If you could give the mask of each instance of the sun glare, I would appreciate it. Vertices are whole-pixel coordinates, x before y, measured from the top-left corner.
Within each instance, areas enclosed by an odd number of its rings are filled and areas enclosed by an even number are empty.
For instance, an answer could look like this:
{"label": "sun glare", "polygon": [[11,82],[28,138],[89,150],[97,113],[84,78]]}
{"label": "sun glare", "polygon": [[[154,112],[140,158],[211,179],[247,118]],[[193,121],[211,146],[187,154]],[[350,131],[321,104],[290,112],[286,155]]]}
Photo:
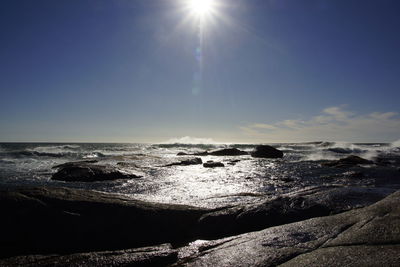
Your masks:
{"label": "sun glare", "polygon": [[188,4],[190,9],[192,13],[199,17],[203,17],[209,14],[213,11],[214,5],[214,1],[212,0],[188,0],[189,2]]}

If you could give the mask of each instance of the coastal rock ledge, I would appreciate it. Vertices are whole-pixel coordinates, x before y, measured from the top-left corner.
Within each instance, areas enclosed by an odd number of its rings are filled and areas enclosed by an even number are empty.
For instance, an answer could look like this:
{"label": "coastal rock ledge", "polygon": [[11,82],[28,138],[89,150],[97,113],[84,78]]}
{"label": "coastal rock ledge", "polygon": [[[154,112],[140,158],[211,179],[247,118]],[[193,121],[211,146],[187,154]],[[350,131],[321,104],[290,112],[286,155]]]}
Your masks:
{"label": "coastal rock ledge", "polygon": [[[209,209],[186,206],[143,202],[121,195],[74,189],[42,187],[38,188],[1,188],[0,193],[0,211],[2,215],[0,222],[0,266],[187,266],[380,266],[398,266],[400,251],[400,190],[374,204],[334,215],[328,213],[344,210],[341,206],[331,207],[323,203],[334,203],[328,199],[347,199],[344,203],[349,204],[348,200],[359,196],[360,200],[379,198],[375,191],[359,194],[352,190],[335,189],[325,192],[304,193],[294,198],[280,198],[256,206]],[[236,224],[238,228],[224,229]],[[265,225],[251,225],[261,221]],[[273,218],[282,218],[274,222]],[[290,223],[294,219],[299,221]]]}

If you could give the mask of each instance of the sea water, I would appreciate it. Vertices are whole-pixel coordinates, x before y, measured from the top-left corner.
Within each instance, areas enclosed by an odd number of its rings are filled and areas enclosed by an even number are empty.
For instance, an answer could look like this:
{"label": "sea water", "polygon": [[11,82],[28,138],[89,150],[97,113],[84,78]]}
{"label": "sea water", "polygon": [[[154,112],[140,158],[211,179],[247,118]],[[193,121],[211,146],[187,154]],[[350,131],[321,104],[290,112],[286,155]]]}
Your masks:
{"label": "sea water", "polygon": [[[357,144],[340,142],[314,142],[310,143],[284,143],[271,145],[284,152],[283,159],[263,159],[253,158],[249,155],[229,157],[201,156],[203,162],[210,160],[222,162],[226,167],[214,168],[205,168],[201,165],[181,166],[165,166],[169,164],[196,156],[177,156],[178,152],[194,153],[232,147],[251,152],[257,144],[183,144],[179,143],[159,144],[62,143],[0,143],[0,184],[8,186],[19,185],[48,186],[58,186],[87,189],[128,195],[138,199],[167,203],[184,204],[208,207],[213,207],[256,202],[261,198],[272,197],[317,187],[345,187],[349,186],[398,189],[400,185],[400,143]],[[68,162],[96,159],[96,164],[111,166],[123,172],[142,176],[134,179],[86,183],[54,181],[50,178],[57,170],[54,166]],[[373,164],[348,168],[323,167],[323,162],[347,157],[349,155],[355,155],[368,159],[378,161],[385,164]]]}

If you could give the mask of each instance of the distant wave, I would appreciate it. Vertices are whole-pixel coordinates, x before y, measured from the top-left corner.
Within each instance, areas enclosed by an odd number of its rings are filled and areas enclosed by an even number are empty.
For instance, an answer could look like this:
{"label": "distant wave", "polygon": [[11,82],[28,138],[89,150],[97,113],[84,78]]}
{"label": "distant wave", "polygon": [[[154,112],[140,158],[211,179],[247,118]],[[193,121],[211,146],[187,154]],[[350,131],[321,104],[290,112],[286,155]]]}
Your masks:
{"label": "distant wave", "polygon": [[399,140],[392,142],[391,145],[392,148],[400,148],[400,138]]}
{"label": "distant wave", "polygon": [[217,142],[210,138],[199,138],[195,137],[185,136],[186,137],[174,138],[173,138],[161,144],[175,144],[175,145],[179,144],[194,145],[221,145],[222,143]]}
{"label": "distant wave", "polygon": [[375,143],[367,144],[359,143],[337,142],[323,142],[320,144],[316,145],[312,152],[304,156],[305,160],[319,161],[320,160],[329,160],[338,159],[346,156],[347,155],[357,155],[367,159],[372,160],[378,157],[392,153],[397,154],[400,150],[400,140],[390,143]]}

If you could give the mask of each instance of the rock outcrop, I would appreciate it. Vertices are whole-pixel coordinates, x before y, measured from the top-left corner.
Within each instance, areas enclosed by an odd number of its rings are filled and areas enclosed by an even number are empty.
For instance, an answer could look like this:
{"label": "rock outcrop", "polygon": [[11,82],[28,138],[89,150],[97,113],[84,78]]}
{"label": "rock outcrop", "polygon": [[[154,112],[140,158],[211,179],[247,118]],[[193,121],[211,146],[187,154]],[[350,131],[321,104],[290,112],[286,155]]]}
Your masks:
{"label": "rock outcrop", "polygon": [[235,156],[248,155],[249,153],[245,151],[240,150],[236,148],[225,148],[227,149],[223,149],[211,151],[206,151],[190,154],[184,152],[180,152],[176,155],[179,156],[190,156],[188,155],[195,156]]}
{"label": "rock outcrop", "polygon": [[5,189],[0,189],[0,212],[2,216],[0,223],[0,257],[17,255],[89,252],[104,250],[117,250],[166,243],[178,243],[193,239],[196,235],[195,231],[199,218],[210,210],[179,205],[171,205],[152,203],[136,200],[117,194],[109,194],[85,190],[45,187],[29,188]]}
{"label": "rock outcrop", "polygon": [[[280,264],[309,266],[319,264],[329,266],[336,259],[339,265],[346,265],[346,259],[355,265],[357,259],[364,265],[377,265],[379,257],[370,254],[371,248],[380,249],[379,255],[387,255],[383,262],[390,265],[398,259],[400,244],[400,191],[367,208],[353,209],[371,204],[387,195],[388,191],[363,188],[313,188],[264,201],[258,204],[214,209],[206,209],[187,206],[151,203],[135,200],[125,196],[84,190],[46,187],[34,188],[0,188],[0,212],[2,216],[0,223],[0,266],[22,265],[27,266],[80,266],[84,265],[107,266],[163,266],[175,262],[179,266],[275,266]],[[199,245],[190,242],[197,239],[214,239]],[[349,255],[353,252],[358,254],[349,260],[336,255]],[[178,252],[167,245],[157,246],[166,242],[180,248]],[[336,215],[330,215],[348,210]]]}
{"label": "rock outcrop", "polygon": [[166,165],[166,167],[173,166],[185,166],[194,165],[198,165],[203,163],[201,158],[192,158],[194,159],[190,159],[179,161],[181,162],[176,162],[169,164]]}
{"label": "rock outcrop", "polygon": [[252,157],[259,158],[282,158],[283,156],[283,152],[271,146],[265,145],[259,145],[261,146],[257,146],[253,152],[251,154]]}
{"label": "rock outcrop", "polygon": [[202,239],[215,239],[239,234],[263,229],[270,227],[294,222],[316,217],[326,216],[335,214],[355,208],[363,207],[371,204],[385,197],[389,192],[367,189],[363,189],[352,187],[346,188],[334,188],[328,189],[316,188],[267,200],[258,204],[239,206],[223,209],[205,214],[200,218],[199,225],[199,234]]}
{"label": "rock outcrop", "polygon": [[209,152],[208,154],[214,156],[233,156],[248,155],[248,152],[239,150],[240,149],[234,148],[225,148],[227,149],[223,149]]}
{"label": "rock outcrop", "polygon": [[179,261],[179,266],[289,266],[399,266],[400,246],[400,192],[396,192],[383,200],[366,208],[352,210],[344,213],[325,217],[321,217],[265,229],[261,231],[254,232],[205,243],[189,256]]}
{"label": "rock outcrop", "polygon": [[332,161],[325,163],[321,164],[324,166],[333,167],[348,167],[360,165],[373,164],[373,161],[367,160],[360,157],[353,155],[349,155],[351,156],[334,161]]}
{"label": "rock outcrop", "polygon": [[134,174],[130,174],[122,172],[115,168],[109,166],[105,166],[93,164],[91,164],[95,162],[83,161],[79,162],[71,162],[60,165],[53,167],[59,170],[53,174],[52,179],[55,180],[71,182],[88,182],[103,181],[123,179],[130,179],[139,178],[140,176]]}
{"label": "rock outcrop", "polygon": [[204,166],[202,167],[209,168],[224,167],[226,166],[221,162],[208,161],[202,165]]}

